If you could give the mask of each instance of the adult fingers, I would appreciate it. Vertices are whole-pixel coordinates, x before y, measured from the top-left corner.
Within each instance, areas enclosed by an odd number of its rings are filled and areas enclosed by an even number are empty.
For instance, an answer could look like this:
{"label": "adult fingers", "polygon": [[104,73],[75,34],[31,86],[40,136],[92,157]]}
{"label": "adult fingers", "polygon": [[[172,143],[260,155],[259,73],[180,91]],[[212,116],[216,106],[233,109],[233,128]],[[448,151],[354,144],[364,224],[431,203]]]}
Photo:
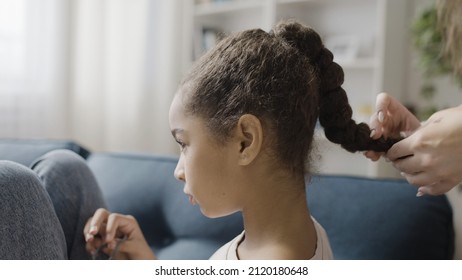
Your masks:
{"label": "adult fingers", "polygon": [[413,135],[410,136],[396,143],[388,150],[386,154],[387,158],[394,162],[405,159],[413,155],[412,146],[413,140]]}
{"label": "adult fingers", "polygon": [[423,193],[423,194],[436,195],[440,195],[446,193],[456,186],[459,185],[453,181],[449,179],[444,179],[439,181],[438,181],[428,185],[426,185],[419,187],[419,191]]}
{"label": "adult fingers", "polygon": [[402,172],[401,174],[404,176],[409,183],[415,186],[429,186],[435,183],[434,181],[434,177],[432,176],[427,172],[420,172],[412,174]]}
{"label": "adult fingers", "polygon": [[374,139],[376,139],[380,138],[383,134],[383,125],[385,121],[385,115],[386,117],[388,111],[388,107],[390,103],[390,99],[388,95],[385,93],[379,93],[376,99],[376,111],[371,117],[369,121],[369,126],[371,129],[371,133],[370,137]]}
{"label": "adult fingers", "polygon": [[390,110],[392,110],[391,106],[393,105],[393,98],[386,93],[381,93],[377,95],[375,107],[376,112],[371,116],[369,123],[371,130],[371,138],[376,139],[381,138],[386,131],[384,127],[387,121],[388,115]]}
{"label": "adult fingers", "polygon": [[375,107],[376,107],[376,112],[384,112],[384,115],[382,116],[379,115],[381,114],[377,114],[380,122],[383,122],[386,116],[386,114],[385,113],[389,111],[390,108],[389,108],[392,103],[393,99],[391,96],[386,93],[382,92],[377,95]]}
{"label": "adult fingers", "polygon": [[371,130],[371,132],[370,136],[372,139],[376,139],[380,138],[383,134],[383,126],[381,122],[379,121],[378,116],[378,111],[371,116],[371,117],[369,121],[369,126]]}
{"label": "adult fingers", "polygon": [[428,195],[440,195],[445,193],[447,188],[448,188],[447,183],[446,181],[440,181],[442,182],[438,182],[424,186],[419,187],[418,192]]}
{"label": "adult fingers", "polygon": [[446,193],[450,190],[455,186],[454,182],[447,180],[440,180],[435,182],[435,177],[430,174],[426,172],[421,172],[416,174],[410,174],[402,173],[402,174],[410,184],[418,186],[417,196],[428,195],[441,195]]}
{"label": "adult fingers", "polygon": [[369,159],[373,161],[376,161],[380,159],[380,157],[385,153],[381,153],[372,151],[367,151],[362,154],[367,157]]}
{"label": "adult fingers", "polygon": [[400,158],[393,161],[393,166],[397,169],[404,173],[409,174],[415,174],[423,172],[427,172],[429,170],[425,166],[424,158],[421,156],[413,155],[412,155]]}

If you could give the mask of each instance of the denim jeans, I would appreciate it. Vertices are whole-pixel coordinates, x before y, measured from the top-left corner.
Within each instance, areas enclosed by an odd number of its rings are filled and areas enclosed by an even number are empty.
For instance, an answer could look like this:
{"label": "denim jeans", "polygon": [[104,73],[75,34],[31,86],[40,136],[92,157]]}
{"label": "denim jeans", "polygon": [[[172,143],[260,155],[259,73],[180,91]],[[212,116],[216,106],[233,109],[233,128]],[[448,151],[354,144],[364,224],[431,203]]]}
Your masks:
{"label": "denim jeans", "polygon": [[85,250],[85,242],[83,232],[83,228],[88,218],[92,216],[96,209],[105,206],[101,193],[94,176],[82,158],[73,152],[61,150],[48,153],[33,163],[30,169],[16,163],[5,161],[0,161],[0,259],[88,259],[89,256]]}

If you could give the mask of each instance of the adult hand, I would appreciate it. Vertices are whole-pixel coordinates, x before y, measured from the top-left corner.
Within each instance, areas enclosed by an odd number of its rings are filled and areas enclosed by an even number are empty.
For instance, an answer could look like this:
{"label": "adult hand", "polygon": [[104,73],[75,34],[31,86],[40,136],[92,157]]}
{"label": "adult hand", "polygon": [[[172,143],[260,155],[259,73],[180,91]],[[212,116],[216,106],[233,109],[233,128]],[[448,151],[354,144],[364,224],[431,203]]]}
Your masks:
{"label": "adult hand", "polygon": [[127,215],[123,215],[115,213],[111,213],[105,209],[99,208],[95,213],[87,222],[84,229],[84,235],[87,243],[86,248],[89,253],[94,254],[100,247],[106,255],[110,256],[114,254],[114,250],[117,248],[117,254],[112,258],[117,259],[156,259],[153,253],[145,239],[139,226],[134,217]]}
{"label": "adult hand", "polygon": [[435,112],[420,128],[407,138],[397,143],[386,153],[389,160],[393,161],[393,165],[400,170],[409,183],[420,187],[418,195],[427,194],[436,195],[445,193],[451,189],[462,181],[462,106]]}
{"label": "adult hand", "polygon": [[[420,121],[403,105],[395,98],[385,93],[380,93],[376,99],[376,113],[371,117],[369,125],[371,129],[371,138],[377,139],[383,136],[386,138],[399,138],[410,134],[420,126]],[[381,153],[372,151],[368,151],[363,154],[373,161],[377,161],[385,153]]]}

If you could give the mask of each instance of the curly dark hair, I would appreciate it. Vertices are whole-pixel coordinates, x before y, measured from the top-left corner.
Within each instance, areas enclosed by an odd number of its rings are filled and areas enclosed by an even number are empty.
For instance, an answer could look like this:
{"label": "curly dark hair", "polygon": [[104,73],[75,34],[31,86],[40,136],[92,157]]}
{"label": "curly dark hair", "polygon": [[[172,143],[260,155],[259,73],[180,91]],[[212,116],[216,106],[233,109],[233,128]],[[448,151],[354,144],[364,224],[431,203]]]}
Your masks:
{"label": "curly dark hair", "polygon": [[326,137],[351,152],[367,150],[386,151],[395,141],[382,139],[374,140],[369,137],[371,131],[366,123],[356,124],[352,117],[352,110],[348,102],[346,93],[341,87],[344,77],[342,68],[334,62],[332,53],[325,48],[319,35],[311,28],[293,20],[280,22],[269,33],[259,29],[248,30],[230,35],[222,40],[199,60],[182,83],[188,94],[186,110],[189,114],[203,118],[208,128],[218,141],[225,142],[242,114],[252,114],[260,119],[269,142],[272,153],[291,170],[297,172],[304,172],[307,168],[316,122],[318,118],[325,131]]}

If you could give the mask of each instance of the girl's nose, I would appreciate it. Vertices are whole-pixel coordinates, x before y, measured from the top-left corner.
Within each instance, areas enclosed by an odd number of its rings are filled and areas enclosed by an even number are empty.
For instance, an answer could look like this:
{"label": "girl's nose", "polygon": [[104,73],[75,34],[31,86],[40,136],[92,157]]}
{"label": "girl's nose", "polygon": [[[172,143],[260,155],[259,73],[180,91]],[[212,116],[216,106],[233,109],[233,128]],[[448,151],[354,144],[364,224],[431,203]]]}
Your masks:
{"label": "girl's nose", "polygon": [[182,156],[180,156],[179,160],[176,167],[174,171],[174,176],[177,180],[185,182],[185,174],[184,172]]}

